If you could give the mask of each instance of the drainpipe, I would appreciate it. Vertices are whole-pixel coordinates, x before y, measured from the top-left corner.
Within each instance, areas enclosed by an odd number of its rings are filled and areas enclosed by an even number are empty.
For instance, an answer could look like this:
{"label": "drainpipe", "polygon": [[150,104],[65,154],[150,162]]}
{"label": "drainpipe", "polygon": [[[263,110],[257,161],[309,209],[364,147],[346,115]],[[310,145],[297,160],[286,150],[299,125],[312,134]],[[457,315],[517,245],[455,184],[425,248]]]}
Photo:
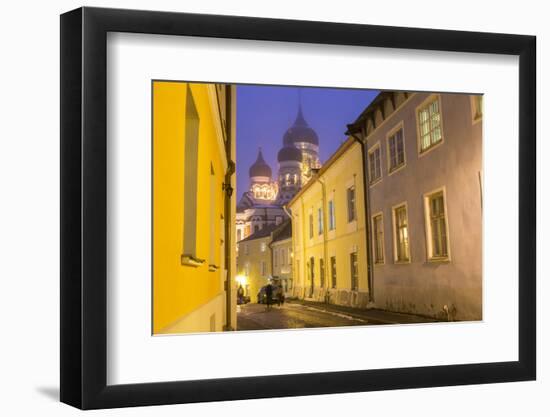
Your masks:
{"label": "drainpipe", "polygon": [[363,181],[365,213],[366,219],[365,218],[367,264],[369,295],[369,303],[373,303],[375,299],[374,296],[374,274],[372,250],[371,212],[370,205],[370,189],[368,179],[368,158],[366,146],[366,134],[364,125],[361,126],[360,131],[361,136],[357,136],[357,128],[353,125],[348,125],[348,134],[352,136],[356,142],[360,143],[363,162]]}
{"label": "drainpipe", "polygon": [[[225,330],[235,330],[232,325],[231,320],[232,314],[232,272],[231,251],[235,249],[231,237],[231,232],[233,225],[231,222],[231,198],[233,193],[233,189],[231,185],[232,177],[235,172],[235,162],[231,159],[232,141],[232,117],[226,117],[226,137],[225,150],[228,163],[228,168],[225,174],[224,183],[222,188],[225,192],[224,201],[224,216],[225,222],[224,239],[225,245],[224,250],[226,273],[225,287],[226,297],[226,317]],[[226,86],[226,114],[232,114],[232,91],[231,86]]]}
{"label": "drainpipe", "polygon": [[327,214],[325,208],[327,207],[326,194],[326,184],[321,178],[317,178],[317,181],[321,184],[322,188],[322,195],[323,231],[323,254],[324,258],[323,267],[324,269],[323,274],[324,278],[325,294],[325,302],[329,303],[328,302],[328,280],[329,282],[327,271],[328,249],[328,239],[327,235],[328,233]]}
{"label": "drainpipe", "polygon": [[294,235],[295,237],[295,232],[293,224],[293,220],[294,218],[285,203],[282,208],[289,218],[291,222],[291,246],[292,250],[291,263],[291,268],[292,290],[292,295],[296,294],[295,293],[295,286],[297,281],[295,275],[296,268],[295,267],[295,261],[294,254],[296,253],[295,242]]}

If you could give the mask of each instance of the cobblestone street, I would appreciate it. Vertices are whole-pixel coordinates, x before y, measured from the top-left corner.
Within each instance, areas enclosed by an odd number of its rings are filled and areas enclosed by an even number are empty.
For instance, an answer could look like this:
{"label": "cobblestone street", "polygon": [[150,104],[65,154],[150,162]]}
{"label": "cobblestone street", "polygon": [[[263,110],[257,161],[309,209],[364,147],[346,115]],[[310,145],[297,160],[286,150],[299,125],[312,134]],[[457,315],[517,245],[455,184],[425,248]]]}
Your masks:
{"label": "cobblestone street", "polygon": [[328,327],[371,325],[387,324],[432,322],[432,319],[411,315],[386,312],[379,310],[361,310],[338,306],[315,303],[290,301],[281,306],[274,305],[269,311],[264,304],[248,304],[237,307],[237,322],[238,330],[254,330],[277,329]]}

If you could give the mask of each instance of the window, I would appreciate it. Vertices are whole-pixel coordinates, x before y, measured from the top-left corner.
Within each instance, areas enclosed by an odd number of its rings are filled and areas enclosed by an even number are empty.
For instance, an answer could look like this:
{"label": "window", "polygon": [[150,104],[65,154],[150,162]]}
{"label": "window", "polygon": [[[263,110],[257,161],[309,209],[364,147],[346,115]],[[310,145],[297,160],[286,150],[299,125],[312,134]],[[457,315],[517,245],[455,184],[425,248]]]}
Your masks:
{"label": "window", "polygon": [[448,259],[449,255],[449,246],[444,191],[440,191],[427,195],[425,198],[426,222],[428,243],[427,241],[428,256],[430,260],[435,260]]}
{"label": "window", "polygon": [[244,244],[244,254],[247,255],[249,254],[248,247],[248,245],[246,244]]}
{"label": "window", "polygon": [[278,250],[274,250],[273,253],[273,260],[274,266],[277,266],[278,264]]}
{"label": "window", "polygon": [[184,204],[183,215],[184,219],[183,242],[183,254],[182,259],[185,263],[192,264],[204,262],[197,258],[196,247],[197,229],[196,231],[197,219],[198,171],[199,125],[200,121],[193,97],[190,87],[188,87],[186,101],[184,148],[184,176],[183,180]]}
{"label": "window", "polygon": [[331,280],[332,288],[336,288],[337,284],[336,264],[336,258],[337,257],[334,256],[330,257],[331,276]]}
{"label": "window", "polygon": [[442,135],[440,105],[439,98],[435,98],[426,105],[422,107],[418,110],[418,125],[419,129],[420,151],[421,153],[429,149],[442,141],[443,137]]}
{"label": "window", "polygon": [[353,252],[351,253],[350,254],[350,263],[351,285],[351,289],[353,290],[357,290],[358,288],[358,269],[357,256],[357,252]]}
{"label": "window", "polygon": [[480,95],[472,95],[471,97],[472,111],[472,118],[474,122],[481,120],[483,115],[483,95],[479,94]]}
{"label": "window", "polygon": [[320,236],[323,232],[323,212],[322,208],[318,208],[318,233]]}
{"label": "window", "polygon": [[266,242],[261,242],[260,247],[261,252],[265,252],[266,250],[267,245]]}
{"label": "window", "polygon": [[266,263],[265,261],[261,261],[260,266],[261,267],[260,270],[261,276],[265,276],[266,274]]}
{"label": "window", "polygon": [[370,149],[368,154],[369,160],[369,179],[371,184],[377,181],[381,178],[381,167],[380,148],[379,144],[376,144],[371,151]]}
{"label": "window", "polygon": [[334,230],[335,228],[335,219],[334,202],[335,201],[331,200],[328,202],[329,226],[329,230]]}
{"label": "window", "polygon": [[309,237],[310,239],[313,238],[313,215],[311,212],[309,215]]}
{"label": "window", "polygon": [[243,230],[239,229],[237,231],[237,241],[240,241],[242,238],[242,231]]}
{"label": "window", "polygon": [[378,264],[384,263],[384,240],[383,223],[383,219],[382,214],[378,214],[373,217],[373,222],[374,254],[374,262]]}
{"label": "window", "polygon": [[214,266],[216,265],[215,259],[216,247],[216,243],[217,239],[215,238],[216,210],[216,202],[217,192],[215,172],[212,163],[210,163],[210,217],[209,221],[210,225],[209,253],[209,265]]}
{"label": "window", "polygon": [[276,216],[275,219],[275,224],[278,225],[282,223],[283,219],[283,217],[281,216]]}
{"label": "window", "polygon": [[324,260],[322,257],[319,261],[320,275],[319,273],[320,279],[320,287],[323,288],[325,287],[325,271]]}
{"label": "window", "polygon": [[403,128],[401,128],[388,137],[388,144],[389,166],[389,173],[394,171],[405,164],[404,142],[403,133]]}
{"label": "window", "polygon": [[257,224],[255,225],[254,226],[254,233],[258,232],[260,230],[260,226]]}
{"label": "window", "polygon": [[355,196],[355,186],[352,186],[347,189],[347,194],[348,216],[348,222],[352,222],[352,221],[356,220]]}
{"label": "window", "polygon": [[395,262],[408,262],[410,259],[409,236],[408,229],[407,205],[402,205],[393,209],[394,210],[395,254]]}

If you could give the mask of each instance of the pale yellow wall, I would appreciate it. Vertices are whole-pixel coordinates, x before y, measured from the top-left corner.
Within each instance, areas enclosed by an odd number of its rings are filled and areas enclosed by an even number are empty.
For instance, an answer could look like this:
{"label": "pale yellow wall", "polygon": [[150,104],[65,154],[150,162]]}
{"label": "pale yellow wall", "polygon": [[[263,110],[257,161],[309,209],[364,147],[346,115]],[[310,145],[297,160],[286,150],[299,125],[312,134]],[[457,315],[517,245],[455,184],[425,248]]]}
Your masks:
{"label": "pale yellow wall", "polygon": [[[239,243],[239,253],[237,269],[237,275],[246,276],[246,281],[248,285],[248,294],[251,298],[251,302],[257,302],[257,295],[262,286],[268,285],[268,278],[271,272],[271,252],[268,245],[271,238],[269,236]],[[265,275],[261,275],[261,263],[263,260],[266,264]],[[264,243],[266,248],[264,252],[261,251],[261,244]],[[248,275],[246,273],[246,264],[249,264]],[[246,254],[245,245],[248,247],[248,254]]]}
{"label": "pale yellow wall", "polygon": [[[224,175],[220,150],[206,84],[190,84],[178,82],[154,82],[153,87],[153,332],[156,333],[209,302],[223,291],[222,268],[217,271],[209,271],[210,240],[214,239],[216,246],[214,261],[219,267],[222,263],[221,239],[223,235],[220,225],[223,212],[223,199],[222,186]],[[191,89],[200,120],[199,130],[198,171],[198,195],[197,216],[197,257],[208,260],[200,267],[182,266],[181,258],[183,248],[184,178],[184,160],[186,96],[188,87]],[[216,221],[210,222],[210,163],[214,168],[216,185],[215,201]],[[216,330],[220,330],[224,312],[221,308],[216,318]]]}
{"label": "pale yellow wall", "polygon": [[[362,160],[360,144],[353,144],[335,161],[323,171],[315,181],[290,203],[293,219],[294,278],[296,286],[306,290],[305,294],[307,297],[311,283],[307,271],[307,261],[313,256],[315,260],[315,287],[318,292],[320,288],[320,257],[325,260],[325,289],[331,289],[330,256],[336,256],[337,268],[337,290],[351,290],[351,280],[350,253],[356,248],[358,254],[359,280],[359,292],[368,293],[365,221]],[[347,187],[353,183],[356,187],[356,221],[349,223],[347,216]],[[335,208],[336,226],[333,231],[329,231],[328,223],[328,202],[330,198],[334,200]],[[324,225],[322,234],[318,234],[318,207],[323,207]],[[313,212],[313,239],[309,234],[309,212]],[[321,180],[325,185],[325,190],[321,184]]]}

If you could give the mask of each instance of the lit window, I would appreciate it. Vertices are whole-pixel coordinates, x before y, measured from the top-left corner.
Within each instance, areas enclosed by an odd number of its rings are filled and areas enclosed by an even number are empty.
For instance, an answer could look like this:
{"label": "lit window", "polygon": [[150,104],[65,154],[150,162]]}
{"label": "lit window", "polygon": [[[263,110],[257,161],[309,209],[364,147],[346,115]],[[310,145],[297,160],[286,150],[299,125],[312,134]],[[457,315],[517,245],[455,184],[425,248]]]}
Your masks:
{"label": "lit window", "polygon": [[369,177],[370,183],[374,183],[381,178],[381,165],[380,150],[380,146],[376,145],[373,149],[369,151]]}
{"label": "lit window", "polygon": [[384,241],[383,222],[383,218],[381,213],[373,217],[373,227],[374,249],[374,262],[379,264],[384,262]]}
{"label": "lit window", "polygon": [[356,216],[355,197],[355,186],[354,186],[347,188],[347,195],[348,217],[348,222],[352,222],[352,221],[356,220]]}
{"label": "lit window", "polygon": [[353,252],[351,253],[350,254],[350,263],[351,285],[351,289],[353,290],[357,290],[358,288],[358,267],[357,256],[357,252]]}
{"label": "lit window", "polygon": [[421,153],[441,142],[443,138],[442,134],[441,123],[440,103],[438,98],[435,98],[426,105],[421,108],[418,112],[418,118],[420,141],[420,151]]}
{"label": "lit window", "polygon": [[335,228],[335,219],[334,202],[335,201],[331,200],[328,202],[329,226],[329,230],[334,230]]}
{"label": "lit window", "polygon": [[394,217],[395,247],[395,262],[408,262],[410,259],[409,236],[408,229],[408,223],[407,208],[405,204],[394,209]]}
{"label": "lit window", "polygon": [[265,252],[266,250],[266,242],[262,242],[260,246],[260,248],[261,252]]}
{"label": "lit window", "polygon": [[322,208],[318,208],[318,233],[320,236],[323,232],[323,213]]}
{"label": "lit window", "polygon": [[425,196],[426,221],[428,242],[427,241],[428,256],[430,260],[448,259],[449,255],[449,247],[447,223],[445,208],[445,200],[443,191],[439,191]]}
{"label": "lit window", "polygon": [[404,165],[405,161],[404,145],[403,132],[402,127],[388,138],[389,169],[390,173],[391,172]]}

